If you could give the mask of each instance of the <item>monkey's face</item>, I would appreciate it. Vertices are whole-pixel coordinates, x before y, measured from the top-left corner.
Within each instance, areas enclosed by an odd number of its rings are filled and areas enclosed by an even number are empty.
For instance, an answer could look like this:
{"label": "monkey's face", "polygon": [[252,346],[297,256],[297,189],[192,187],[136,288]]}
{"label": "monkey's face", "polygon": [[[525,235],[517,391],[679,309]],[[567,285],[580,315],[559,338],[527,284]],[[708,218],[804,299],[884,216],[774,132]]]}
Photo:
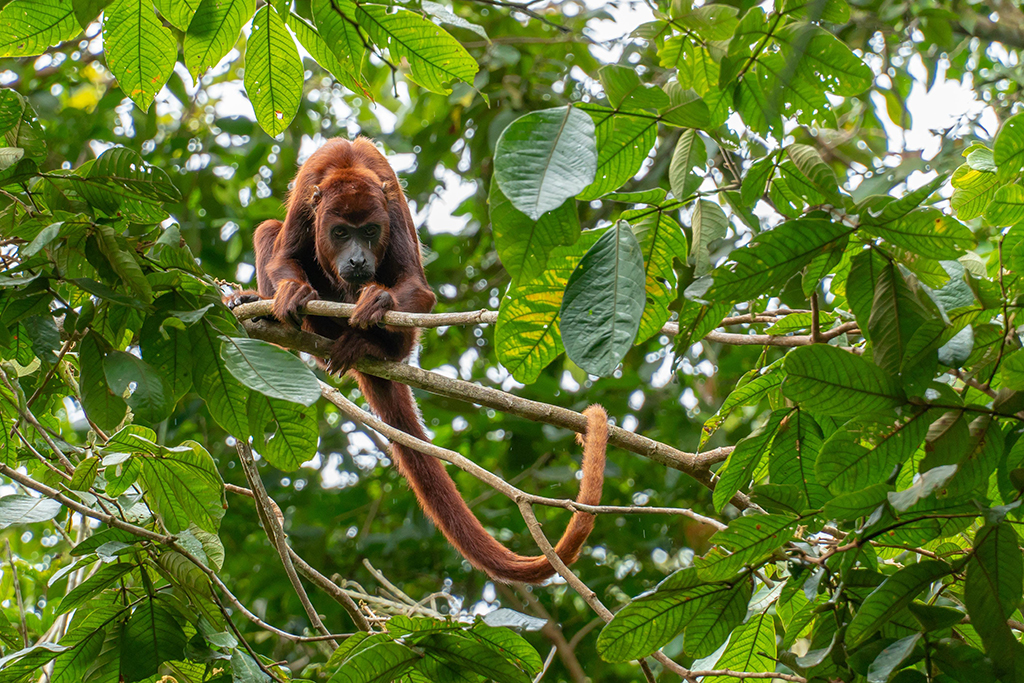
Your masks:
{"label": "monkey's face", "polygon": [[385,194],[380,184],[366,178],[340,179],[333,178],[318,186],[319,191],[315,197],[317,257],[324,269],[339,280],[357,286],[373,280],[379,263],[387,244],[390,225]]}

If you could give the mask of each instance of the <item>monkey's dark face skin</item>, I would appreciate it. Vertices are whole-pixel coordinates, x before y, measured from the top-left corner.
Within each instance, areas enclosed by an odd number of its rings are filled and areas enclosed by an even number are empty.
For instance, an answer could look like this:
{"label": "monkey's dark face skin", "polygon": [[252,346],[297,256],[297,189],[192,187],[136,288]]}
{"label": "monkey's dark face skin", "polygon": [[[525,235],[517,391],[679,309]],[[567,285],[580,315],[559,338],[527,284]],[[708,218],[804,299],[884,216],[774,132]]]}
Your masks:
{"label": "monkey's dark face skin", "polygon": [[336,279],[356,287],[375,280],[378,265],[386,249],[390,234],[390,223],[384,187],[379,179],[360,169],[347,168],[337,170],[324,179],[320,186],[324,188],[314,199],[315,205],[318,258],[327,273]]}

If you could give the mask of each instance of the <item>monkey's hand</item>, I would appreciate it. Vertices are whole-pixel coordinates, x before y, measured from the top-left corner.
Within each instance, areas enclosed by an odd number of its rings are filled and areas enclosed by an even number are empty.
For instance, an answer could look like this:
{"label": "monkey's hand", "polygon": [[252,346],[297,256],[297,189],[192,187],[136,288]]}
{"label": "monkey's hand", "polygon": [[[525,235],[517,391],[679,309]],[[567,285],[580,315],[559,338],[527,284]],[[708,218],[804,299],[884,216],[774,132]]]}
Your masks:
{"label": "monkey's hand", "polygon": [[240,305],[260,301],[261,299],[257,292],[249,290],[238,291],[232,290],[229,294],[225,294],[222,298],[223,303],[230,309],[233,310]]}
{"label": "monkey's hand", "polygon": [[386,288],[376,284],[369,284],[362,288],[355,310],[349,320],[350,325],[363,329],[367,329],[383,321],[385,313],[394,309],[395,301],[390,291]]}
{"label": "monkey's hand", "polygon": [[274,316],[282,323],[296,327],[301,327],[302,317],[298,310],[308,302],[319,298],[317,293],[308,282],[296,280],[284,280],[278,283],[273,306]]}

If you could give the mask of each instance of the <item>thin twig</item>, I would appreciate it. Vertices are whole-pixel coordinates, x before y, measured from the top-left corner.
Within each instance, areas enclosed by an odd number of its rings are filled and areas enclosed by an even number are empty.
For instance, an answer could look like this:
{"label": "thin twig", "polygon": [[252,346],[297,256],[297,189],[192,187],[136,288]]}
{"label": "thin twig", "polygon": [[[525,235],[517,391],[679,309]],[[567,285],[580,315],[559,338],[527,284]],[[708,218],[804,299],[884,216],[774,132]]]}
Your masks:
{"label": "thin twig", "polygon": [[13,553],[10,545],[9,540],[5,539],[5,545],[12,574],[12,578],[20,617],[20,633],[21,633],[24,647],[29,647],[29,639],[25,608],[21,588],[20,581],[17,569],[15,565]]}
{"label": "thin twig", "polygon": [[[308,618],[316,630],[326,637],[329,633],[311,602],[300,580],[290,557],[289,548],[281,522],[271,508],[272,503],[264,487],[253,457],[251,449],[247,441],[238,439],[236,446],[243,470],[253,493],[257,511],[265,529],[266,534],[277,551],[286,574]],[[328,642],[335,650],[339,644],[331,638]],[[274,503],[273,508],[280,509]]]}

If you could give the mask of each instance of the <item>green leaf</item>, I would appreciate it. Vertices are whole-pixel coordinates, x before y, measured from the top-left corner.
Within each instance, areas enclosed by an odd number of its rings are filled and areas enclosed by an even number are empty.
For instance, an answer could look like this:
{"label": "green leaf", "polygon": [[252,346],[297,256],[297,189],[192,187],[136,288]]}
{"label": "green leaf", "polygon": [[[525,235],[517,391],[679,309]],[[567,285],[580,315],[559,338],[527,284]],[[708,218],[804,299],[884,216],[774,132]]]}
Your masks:
{"label": "green leaf", "polygon": [[340,50],[340,46],[337,42],[333,43],[334,47],[314,28],[308,24],[305,20],[290,11],[286,19],[287,26],[292,30],[300,44],[309,52],[311,57],[324,69],[332,74],[334,78],[354,92],[370,95],[368,91],[361,80],[361,76],[357,64],[361,63],[362,53],[358,53],[359,62],[355,62],[355,57],[348,54],[344,60],[335,55],[335,49]]}
{"label": "green leaf", "polygon": [[[887,260],[874,284],[874,297],[867,327],[867,334],[872,343],[872,359],[877,366],[891,375],[896,375],[899,371],[911,338],[926,320],[927,315],[916,293],[911,287],[895,262]],[[928,378],[934,374],[934,366]]]}
{"label": "green leaf", "polygon": [[665,87],[671,103],[659,111],[664,124],[686,128],[704,129],[710,127],[710,112],[707,105],[694,90],[682,87],[677,81],[670,81]]}
{"label": "green leaf", "polygon": [[934,208],[926,208],[909,212],[882,225],[874,225],[869,222],[862,225],[864,230],[912,252],[933,259],[957,259],[966,250],[974,247],[976,243],[973,233],[962,223]]}
{"label": "green leaf", "polygon": [[765,424],[758,428],[751,434],[738,442],[723,466],[718,471],[719,479],[713,493],[713,503],[716,510],[720,512],[738,490],[750,481],[754,472],[760,464],[764,455],[768,453],[783,418],[790,413],[789,408],[773,412]]}
{"label": "green leaf", "polygon": [[873,414],[855,417],[830,436],[823,446],[815,466],[817,480],[834,493],[853,492],[867,487],[888,475],[898,465],[906,460],[914,453],[924,440],[931,422],[936,415],[926,409],[916,409],[912,412],[896,417],[891,414]]}
{"label": "green leaf", "polygon": [[1004,358],[1000,367],[1002,382],[1004,386],[1015,391],[1020,391],[1024,390],[1024,348],[1011,353]]}
{"label": "green leaf", "polygon": [[970,220],[981,215],[995,194],[996,190],[1001,184],[996,173],[977,171],[964,164],[957,168],[950,179],[954,189],[950,202],[951,207],[956,211],[958,218],[963,221]]}
{"label": "green leaf", "polygon": [[[893,490],[892,485],[885,483],[876,483],[865,488],[848,493],[835,496],[824,506],[822,513],[825,518],[843,521],[850,521],[870,514],[887,500],[887,494]],[[823,448],[823,454],[829,452]]]}
{"label": "green leaf", "polygon": [[160,14],[164,18],[176,28],[184,32],[187,30],[192,19],[196,12],[201,0],[155,0],[156,9]]}
{"label": "green leaf", "polygon": [[711,243],[726,236],[729,224],[728,219],[720,206],[710,201],[701,199],[696,202],[692,218],[692,228],[693,240],[690,251],[690,261],[695,264],[694,277],[702,277],[710,271],[712,266],[710,259],[710,247]]}
{"label": "green leaf", "polygon": [[123,562],[117,562],[102,566],[84,581],[76,586],[64,596],[56,610],[55,614],[62,614],[82,606],[97,594],[106,589],[115,586],[124,575],[136,568],[134,564]]}
{"label": "green leaf", "polygon": [[144,360],[161,375],[167,386],[171,403],[177,403],[192,387],[192,350],[187,331],[168,325],[162,325],[163,319],[158,316],[148,316],[142,327],[139,342]]}
{"label": "green leaf", "polygon": [[[366,49],[354,18],[354,7],[348,2],[332,2],[332,0],[312,0],[311,7],[315,26],[326,44],[333,53],[342,71],[355,76],[360,72],[364,58]],[[329,68],[327,64],[317,59],[321,66]],[[303,37],[297,32],[301,42]],[[343,9],[347,14],[343,14]]]}
{"label": "green leaf", "polygon": [[211,533],[216,533],[224,513],[223,492],[224,486],[212,457],[204,448],[194,441],[186,441],[176,448],[158,447],[159,451],[142,458],[141,480],[147,492],[150,504],[169,532],[173,534],[189,527],[193,523],[200,528]]}
{"label": "green leaf", "polygon": [[542,276],[552,250],[561,245],[572,245],[579,238],[580,228],[575,202],[569,199],[558,207],[541,215],[539,219],[532,220],[516,208],[502,193],[497,183],[492,181],[490,186],[489,211],[495,247],[503,265],[516,284],[524,284]]}
{"label": "green leaf", "polygon": [[255,13],[255,0],[201,0],[185,34],[183,45],[185,63],[193,77],[197,78],[219,62],[237,42],[242,27]]}
{"label": "green leaf", "polygon": [[[654,591],[638,596],[616,613],[614,618],[602,629],[597,642],[597,651],[605,661],[620,662],[642,657],[655,651],[685,629],[705,608],[733,592],[733,586],[728,583],[702,583],[692,567],[675,572],[661,582]],[[749,581],[741,580],[747,584],[746,590],[749,597]]]}
{"label": "green leaf", "polygon": [[1024,220],[1024,187],[1014,184],[1002,186],[997,190],[984,211],[984,219],[993,226],[1005,227],[1013,225]]}
{"label": "green leaf", "polygon": [[416,647],[424,650],[428,657],[437,658],[461,672],[472,672],[484,676],[489,680],[502,683],[529,683],[533,679],[509,661],[486,645],[475,639],[467,637],[459,633],[432,633],[416,642]]}
{"label": "green leaf", "polygon": [[[527,640],[511,628],[492,626],[480,620],[471,629],[462,633],[483,643],[490,649],[499,653],[506,659],[512,662],[518,667],[533,675],[539,674],[543,667],[543,662],[537,652]],[[528,619],[534,619],[525,615],[520,615]]]}
{"label": "green leaf", "polygon": [[1001,658],[1013,660],[1019,646],[1007,622],[1014,614],[1020,603],[1024,581],[1024,565],[1017,535],[1009,524],[1004,523],[988,524],[975,534],[973,551],[967,564],[967,576],[964,588],[964,601],[973,626],[981,637],[987,653],[998,663]]}
{"label": "green leaf", "polygon": [[113,393],[108,386],[104,371],[104,351],[100,344],[100,338],[94,333],[89,333],[79,343],[80,385],[83,408],[91,421],[103,429],[111,429],[117,426],[126,415],[127,405],[121,396]]}
{"label": "green leaf", "polygon": [[[781,547],[791,539],[798,519],[788,515],[772,514],[768,515],[754,514],[733,519],[726,528],[715,533],[711,540],[713,547],[712,551],[694,561],[699,575],[705,580],[719,580],[732,577],[745,566],[756,566],[764,561],[776,550]],[[725,555],[722,550],[728,550],[731,554]]]}
{"label": "green leaf", "polygon": [[111,351],[104,359],[103,368],[108,385],[115,394],[122,396],[130,385],[134,385],[127,401],[136,417],[145,422],[155,424],[167,418],[170,414],[174,405],[169,388],[161,375],[144,361],[136,356],[125,352]]}
{"label": "green leaf", "polygon": [[99,463],[99,458],[95,456],[91,456],[82,459],[75,467],[74,474],[71,480],[68,484],[68,489],[79,491],[87,491],[94,483],[98,473]]}
{"label": "green leaf", "polygon": [[770,613],[754,614],[748,621],[733,632],[725,651],[714,666],[717,668],[746,672],[769,672],[775,670],[776,641],[774,618]]}
{"label": "green leaf", "polygon": [[534,112],[517,119],[504,130],[498,140],[494,156],[495,178],[502,192],[514,206],[533,220],[537,220],[545,213],[559,207],[567,199],[576,195],[594,181],[598,158],[595,140],[595,128],[591,117],[573,106],[568,106]]}
{"label": "green leaf", "polygon": [[703,448],[709,438],[713,435],[735,408],[744,405],[756,405],[770,392],[780,386],[785,376],[782,370],[782,358],[763,368],[756,368],[747,372],[737,385],[727,396],[715,414],[704,423],[699,446]]}
{"label": "green leaf", "polygon": [[916,564],[908,565],[889,577],[864,600],[853,619],[848,625],[845,636],[846,645],[850,648],[859,647],[901,610],[905,607],[922,591],[935,581],[949,574],[952,570],[946,563],[934,560],[925,560]]}
{"label": "green leaf", "polygon": [[857,95],[870,88],[874,77],[870,68],[843,43],[819,26],[806,23],[794,23],[780,29],[773,36],[784,47],[785,59],[795,63],[797,73],[819,89],[824,89],[836,95],[845,96]]}
{"label": "green leaf", "polygon": [[11,494],[0,498],[0,530],[13,526],[18,526],[26,524],[52,520],[61,510],[63,505],[52,499],[19,494]]}
{"label": "green leaf", "polygon": [[176,617],[172,612],[150,599],[145,601],[137,608],[128,621],[122,634],[120,675],[126,683],[144,680],[157,673],[161,662],[183,659],[185,646],[188,640]]}
{"label": "green leaf", "polygon": [[77,35],[81,30],[75,16],[72,0],[13,0],[0,11],[0,57],[13,57],[32,56],[42,54],[52,45],[56,45]]}
{"label": "green leaf", "polygon": [[673,153],[669,169],[669,179],[673,194],[676,198],[681,200],[689,197],[702,183],[704,178],[693,173],[693,168],[698,167],[704,170],[707,160],[706,148],[703,141],[694,129],[687,129],[680,135]]}
{"label": "green leaf", "polygon": [[[285,471],[293,471],[315,456],[319,440],[319,432],[316,407],[265,397],[261,394],[255,393],[250,395],[248,407],[248,419],[257,452],[276,468]],[[268,423],[271,428],[268,437],[267,428]]]}
{"label": "green leaf", "polygon": [[993,158],[998,167],[999,178],[1008,179],[1018,174],[1024,167],[1024,114],[1018,114],[1005,121],[996,137],[993,150]]}
{"label": "green leaf", "polygon": [[346,660],[333,676],[329,679],[328,683],[389,683],[397,679],[423,656],[408,647],[396,642],[378,642],[366,648],[360,649]]}
{"label": "green leaf", "polygon": [[747,615],[747,609],[752,593],[752,582],[743,578],[735,584],[729,592],[721,594],[702,609],[698,610],[686,628],[683,649],[691,657],[705,657],[714,653],[743,621]]}
{"label": "green leaf", "polygon": [[817,150],[813,146],[798,144],[793,144],[786,148],[786,152],[797,168],[813,185],[825,197],[835,202],[839,201],[839,185],[834,171],[822,158]]}
{"label": "green leaf", "polygon": [[635,68],[613,64],[609,64],[602,67],[599,71],[599,77],[609,101],[615,109],[658,109],[669,104],[669,99],[665,92],[655,85],[649,85],[641,82]]}
{"label": "green leaf", "polygon": [[430,92],[445,95],[451,93],[450,83],[454,80],[472,83],[479,67],[467,50],[452,36],[435,24],[422,16],[404,9],[395,10],[393,6],[361,3],[357,5],[349,0],[335,0],[347,16],[354,17],[359,25],[377,46],[387,48],[393,62],[401,63],[403,59],[408,62],[410,71],[407,78]]}
{"label": "green leaf", "polygon": [[141,268],[135,253],[122,247],[121,243],[113,228],[108,225],[97,225],[95,235],[98,248],[107,259],[116,274],[126,284],[146,303],[152,302],[152,288]]}
{"label": "green leaf", "polygon": [[193,361],[193,383],[196,391],[205,401],[212,416],[223,428],[237,438],[246,439],[250,434],[245,408],[249,392],[228,370],[219,353],[221,344],[217,332],[208,324],[202,322],[189,328],[189,337],[192,343]]}
{"label": "green leaf", "polygon": [[634,233],[640,245],[645,268],[646,302],[636,340],[637,344],[648,339],[659,332],[670,316],[669,307],[675,299],[677,276],[673,267],[673,259],[685,259],[687,252],[686,238],[681,225],[668,212],[634,211],[624,211],[620,217],[632,224]]}
{"label": "green leaf", "polygon": [[736,29],[738,22],[736,9],[727,5],[715,4],[700,7],[674,17],[678,24],[695,31],[701,35],[704,39],[712,41],[721,41],[728,40]]}
{"label": "green leaf", "polygon": [[295,355],[280,347],[258,339],[222,337],[221,357],[230,373],[246,386],[267,396],[310,406],[320,398],[319,381],[308,366]]}
{"label": "green leaf", "polygon": [[579,105],[581,109],[588,112],[595,122],[595,135],[598,157],[594,181],[579,194],[578,198],[584,201],[595,199],[619,188],[639,172],[657,138],[657,119],[624,115],[613,115],[612,110],[594,105]]}
{"label": "green leaf", "polygon": [[548,257],[549,265],[532,278],[511,286],[501,303],[495,331],[495,346],[498,360],[518,381],[529,384],[536,381],[543,369],[563,351],[558,319],[565,288],[571,275],[587,250],[595,243],[601,234],[599,231],[584,231],[575,245],[554,247]]}
{"label": "green leaf", "polygon": [[592,374],[603,376],[611,374],[631,347],[638,331],[645,303],[645,286],[644,265],[640,246],[628,223],[620,220],[605,232],[588,251],[570,277],[566,287],[560,310],[561,326],[567,354],[578,366]]}
{"label": "green leaf", "polygon": [[891,675],[911,654],[923,635],[922,633],[916,633],[899,640],[886,647],[872,662],[868,669],[867,678],[869,683],[885,683],[889,680]]}
{"label": "green leaf", "polygon": [[905,399],[903,392],[894,379],[872,363],[852,353],[827,345],[816,344],[795,349],[786,356],[785,367],[787,378],[783,386],[783,392],[787,397],[820,415],[851,416],[871,412],[880,412],[901,405]]}
{"label": "green leaf", "polygon": [[733,250],[730,255],[731,261],[716,268],[707,276],[696,281],[686,289],[686,297],[715,301],[732,302],[752,299],[771,291],[780,290],[791,277],[795,275],[816,256],[844,244],[852,229],[832,221],[814,218],[789,221],[759,235],[749,245]]}
{"label": "green leaf", "polygon": [[294,41],[284,21],[274,8],[268,4],[258,10],[252,20],[252,31],[246,44],[246,58],[244,76],[245,88],[261,127],[271,136],[276,136],[285,131],[297,112],[302,93],[303,81],[303,66]]}
{"label": "green leaf", "polygon": [[770,481],[774,484],[795,486],[803,498],[802,506],[795,511],[822,508],[829,498],[829,494],[817,480],[814,472],[815,464],[822,446],[822,435],[820,427],[806,410],[794,409],[786,416],[780,426],[773,442],[771,455],[768,462]]}
{"label": "green leaf", "polygon": [[151,3],[146,0],[115,0],[104,14],[103,44],[108,67],[117,79],[121,90],[144,111],[148,110],[155,96],[167,81],[173,71],[178,52],[177,43],[171,31],[158,20]]}

